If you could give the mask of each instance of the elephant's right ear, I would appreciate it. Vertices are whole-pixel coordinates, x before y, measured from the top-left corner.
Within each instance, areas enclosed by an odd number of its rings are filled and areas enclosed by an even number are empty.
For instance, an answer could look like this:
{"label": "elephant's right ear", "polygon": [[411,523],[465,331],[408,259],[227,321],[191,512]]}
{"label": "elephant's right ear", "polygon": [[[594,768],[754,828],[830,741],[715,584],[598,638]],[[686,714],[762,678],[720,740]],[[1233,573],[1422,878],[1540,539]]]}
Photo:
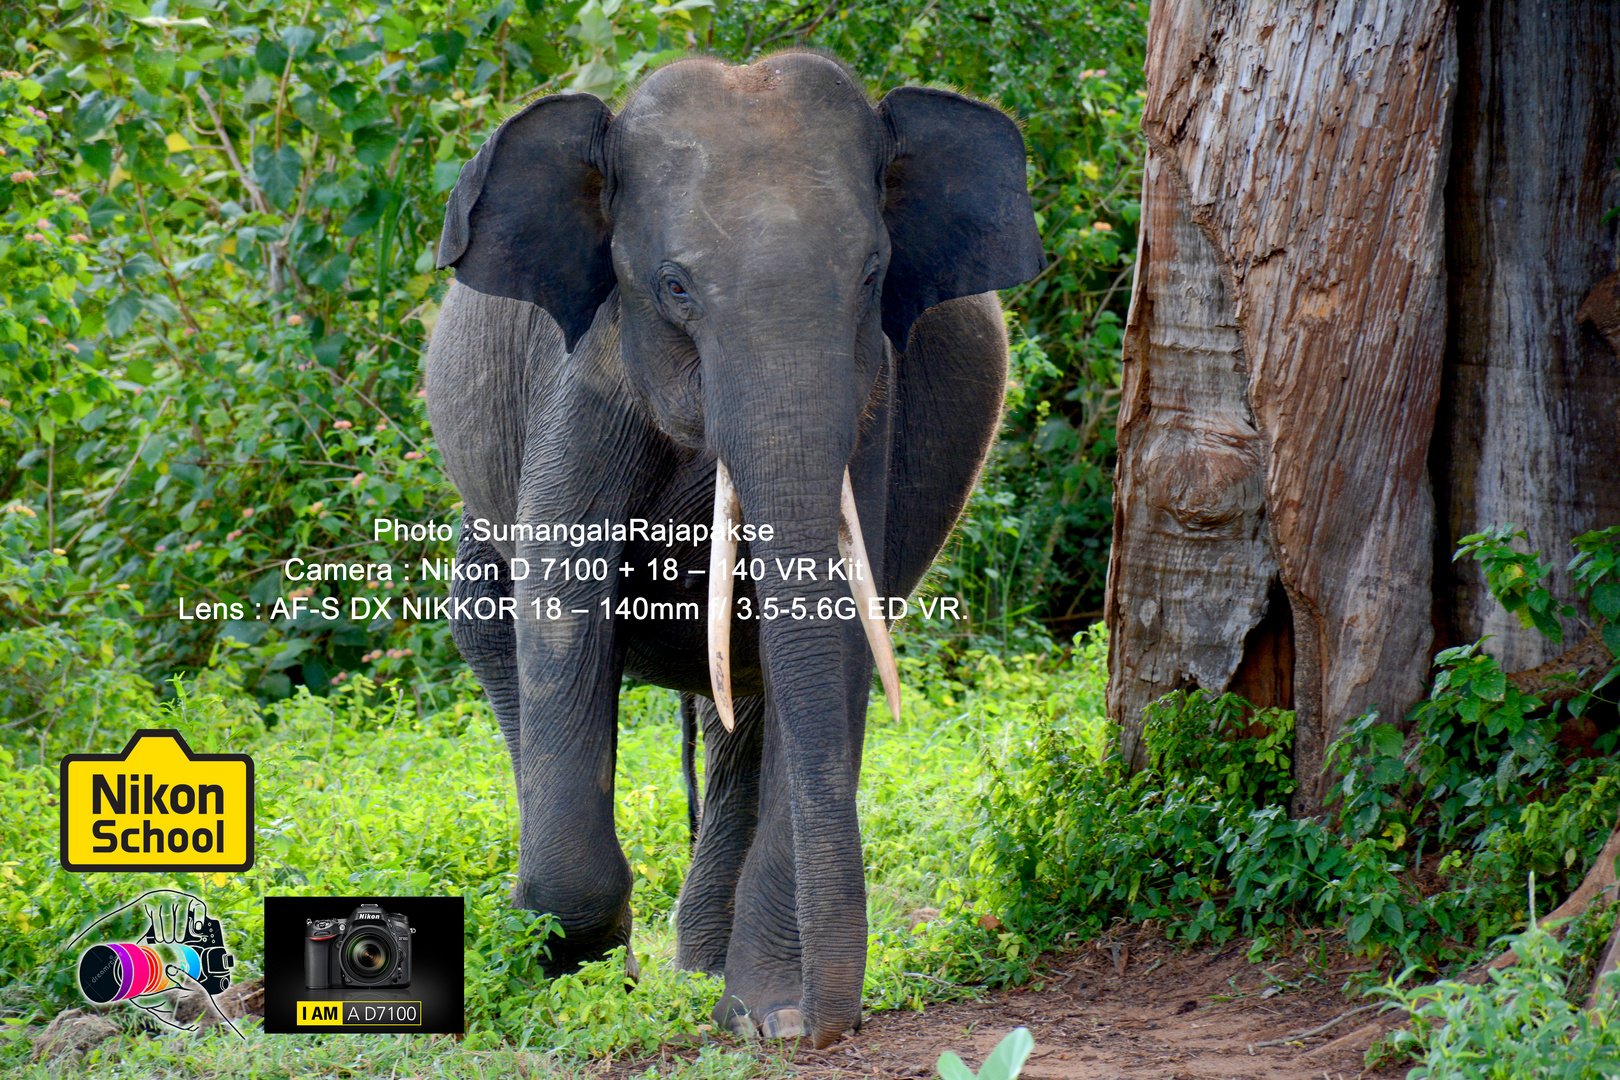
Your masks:
{"label": "elephant's right ear", "polygon": [[437,254],[438,267],[455,266],[457,281],[479,292],[527,301],[543,307],[559,324],[570,350],[591,325],[597,307],[608,297],[615,283],[610,254],[611,228],[600,202],[604,185],[603,144],[611,113],[599,99],[585,93],[543,97],[506,120],[462,169],[448,203]]}

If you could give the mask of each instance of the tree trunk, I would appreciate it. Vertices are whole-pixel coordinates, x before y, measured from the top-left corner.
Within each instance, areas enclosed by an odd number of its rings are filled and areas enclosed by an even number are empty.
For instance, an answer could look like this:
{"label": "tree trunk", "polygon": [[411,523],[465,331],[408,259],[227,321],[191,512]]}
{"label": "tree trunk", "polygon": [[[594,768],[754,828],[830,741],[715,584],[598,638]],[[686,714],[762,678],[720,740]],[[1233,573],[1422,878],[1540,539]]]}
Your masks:
{"label": "tree trunk", "polygon": [[1530,526],[1534,543],[1563,563],[1573,533],[1620,521],[1613,456],[1620,443],[1620,371],[1604,334],[1620,334],[1620,284],[1597,285],[1615,266],[1615,230],[1598,219],[1620,200],[1620,23],[1608,2],[1447,4],[1444,0],[1163,2],[1150,15],[1143,128],[1149,146],[1137,271],[1127,330],[1107,619],[1111,633],[1109,704],[1128,761],[1142,763],[1142,706],[1170,690],[1195,686],[1296,708],[1295,814],[1318,813],[1331,785],[1323,754],[1345,720],[1373,707],[1398,724],[1423,693],[1433,647],[1493,634],[1510,669],[1535,665],[1559,651],[1499,617],[1474,568],[1449,563],[1458,536],[1501,520]]}
{"label": "tree trunk", "polygon": [[[1151,10],[1143,126],[1151,151],[1126,362],[1128,407],[1121,410],[1116,531],[1107,613],[1113,637],[1110,702],[1130,761],[1141,762],[1141,703],[1180,685],[1224,691],[1243,662],[1245,645],[1279,653],[1274,634],[1252,633],[1285,597],[1292,630],[1290,702],[1296,710],[1296,811],[1318,807],[1324,749],[1343,719],[1375,705],[1397,713],[1420,694],[1432,634],[1428,604],[1433,516],[1426,461],[1445,348],[1443,193],[1455,58],[1450,6],[1440,2],[1322,3],[1302,12],[1272,1],[1214,5],[1174,0]],[[1166,491],[1185,491],[1197,513],[1165,516]],[[1190,369],[1210,391],[1195,399],[1179,389]],[[1189,221],[1204,242],[1188,242]]]}
{"label": "tree trunk", "polygon": [[[1595,285],[1615,268],[1615,229],[1599,225],[1602,214],[1620,200],[1614,163],[1620,149],[1620,11],[1610,0],[1569,3],[1493,3],[1459,9],[1458,44],[1462,60],[1446,215],[1451,328],[1432,463],[1441,527],[1436,534],[1436,622],[1445,646],[1493,636],[1487,647],[1508,671],[1536,667],[1563,649],[1503,610],[1489,594],[1476,563],[1449,563],[1458,538],[1501,522],[1517,522],[1556,567],[1548,583],[1555,595],[1568,596],[1569,538],[1587,530],[1620,523],[1620,490],[1614,456],[1620,444],[1620,364],[1600,332],[1579,326],[1578,311]],[[1574,620],[1565,620],[1566,647],[1585,633]]]}

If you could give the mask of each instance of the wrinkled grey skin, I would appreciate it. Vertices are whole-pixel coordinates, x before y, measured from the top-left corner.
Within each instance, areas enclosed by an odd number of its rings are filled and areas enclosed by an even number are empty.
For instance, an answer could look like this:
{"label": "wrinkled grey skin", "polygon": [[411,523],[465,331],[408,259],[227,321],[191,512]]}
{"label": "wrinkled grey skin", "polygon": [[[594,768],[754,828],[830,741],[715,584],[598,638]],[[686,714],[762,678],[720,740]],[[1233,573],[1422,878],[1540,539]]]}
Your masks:
{"label": "wrinkled grey skin", "polygon": [[[939,550],[964,505],[997,426],[1005,381],[1006,338],[994,290],[1028,278],[1042,263],[1023,187],[1023,145],[1008,120],[982,105],[941,91],[898,91],[877,110],[836,62],[795,52],[737,69],[707,59],[680,62],[651,75],[615,118],[584,95],[541,101],[503,126],[500,145],[469,164],[451,201],[440,258],[458,267],[427,354],[427,403],[445,468],[464,498],[467,518],[495,522],[710,521],[717,455],[735,480],[745,522],[773,525],[776,535],[738,553],[764,560],[764,580],[738,583],[738,601],[848,598],[846,581],[779,579],[776,559],[836,560],[841,479],[848,466],[879,592],[906,596]],[[743,1034],[805,1035],[821,1047],[858,1024],[868,930],[855,796],[873,659],[858,620],[734,620],[731,635],[737,730],[725,732],[710,701],[704,620],[604,620],[601,597],[693,601],[706,613],[708,545],[477,543],[466,528],[458,559],[502,567],[501,580],[456,583],[457,597],[516,597],[516,620],[452,620],[457,645],[488,693],[513,759],[522,816],[516,903],[557,914],[568,936],[553,948],[554,971],[629,942],[631,875],[613,830],[617,693],[624,673],[698,696],[707,776],[703,814],[678,913],[678,963],[726,978],[716,1018]],[[510,580],[511,559],[605,557],[609,581]],[[554,598],[591,616],[537,617],[532,602]],[[981,131],[983,143],[933,146],[937,132]],[[647,561],[675,557],[678,580],[652,580]],[[999,160],[1000,189],[981,179]]]}

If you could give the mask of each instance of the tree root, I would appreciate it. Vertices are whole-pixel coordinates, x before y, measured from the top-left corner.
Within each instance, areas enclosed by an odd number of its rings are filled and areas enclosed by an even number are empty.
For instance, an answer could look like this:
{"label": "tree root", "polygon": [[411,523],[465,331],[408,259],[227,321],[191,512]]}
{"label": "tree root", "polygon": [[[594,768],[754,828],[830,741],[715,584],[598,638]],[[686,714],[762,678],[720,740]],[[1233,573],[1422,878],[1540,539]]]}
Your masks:
{"label": "tree root", "polygon": [[1546,703],[1571,700],[1593,686],[1616,662],[1603,641],[1599,629],[1593,629],[1580,641],[1558,656],[1534,668],[1507,674],[1506,679],[1521,692],[1534,695]]}
{"label": "tree root", "polygon": [[1280,1046],[1319,1035],[1349,1018],[1376,1008],[1383,1008],[1384,1002],[1377,1002],[1351,1009],[1316,1027],[1276,1039],[1250,1044],[1251,1049]]}
{"label": "tree root", "polygon": [[[1614,892],[1617,882],[1615,864],[1620,855],[1620,821],[1616,826],[1579,887],[1542,922],[1559,920],[1552,932],[1558,933],[1575,917],[1581,914],[1599,897]],[[1488,977],[1489,972],[1515,965],[1519,959],[1513,950],[1509,949],[1472,972],[1462,981],[1473,984],[1483,983]],[[1612,971],[1614,963],[1620,959],[1616,952],[1617,941],[1612,937],[1603,963]]]}
{"label": "tree root", "polygon": [[1596,1009],[1603,984],[1604,976],[1620,967],[1620,919],[1617,919],[1602,958],[1593,976],[1584,1005],[1589,1010]]}

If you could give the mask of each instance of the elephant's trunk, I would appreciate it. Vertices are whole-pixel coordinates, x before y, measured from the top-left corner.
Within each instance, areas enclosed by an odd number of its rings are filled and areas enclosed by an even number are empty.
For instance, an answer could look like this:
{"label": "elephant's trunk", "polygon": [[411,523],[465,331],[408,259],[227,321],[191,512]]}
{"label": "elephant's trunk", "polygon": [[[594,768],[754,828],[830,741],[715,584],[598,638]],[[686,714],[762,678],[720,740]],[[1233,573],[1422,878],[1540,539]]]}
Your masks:
{"label": "elephant's trunk", "polygon": [[[747,542],[751,568],[764,571],[754,584],[760,660],[791,802],[793,857],[805,1032],[821,1046],[858,1023],[867,941],[865,890],[855,798],[871,653],[863,620],[851,608],[849,570],[839,573],[841,527],[847,520],[847,548],[861,532],[852,499],[845,498],[849,465],[857,444],[859,411],[867,395],[852,343],[782,348],[704,356],[705,426],[718,458],[717,520],[735,513],[756,530]],[[736,563],[728,530],[710,570],[730,582]],[[719,700],[730,671],[717,666],[715,689]],[[862,568],[867,587],[881,579],[879,566]],[[710,660],[727,651],[717,633]],[[874,550],[882,554],[881,536],[873,535]]]}

